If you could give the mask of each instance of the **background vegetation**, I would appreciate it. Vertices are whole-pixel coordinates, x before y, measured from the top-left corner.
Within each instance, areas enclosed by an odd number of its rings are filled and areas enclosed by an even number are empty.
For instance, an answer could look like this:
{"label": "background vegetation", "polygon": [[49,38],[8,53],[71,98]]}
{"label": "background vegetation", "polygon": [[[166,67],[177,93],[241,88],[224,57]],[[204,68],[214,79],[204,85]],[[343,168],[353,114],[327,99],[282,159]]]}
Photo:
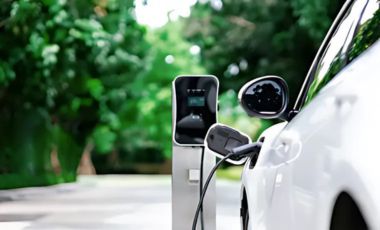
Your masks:
{"label": "background vegetation", "polygon": [[190,17],[171,21],[161,28],[153,29],[136,23],[133,0],[98,0],[86,1],[64,0],[4,0],[0,7],[0,188],[50,184],[75,180],[79,163],[83,153],[91,154],[98,173],[157,172],[163,171],[145,163],[165,164],[169,162],[171,154],[171,82],[176,75],[189,73],[198,74],[212,74],[218,76],[221,82],[220,107],[220,121],[239,128],[254,137],[262,130],[269,126],[271,122],[248,118],[237,105],[236,92],[245,82],[259,76],[271,74],[282,76],[288,81],[293,101],[318,46],[341,5],[343,1],[315,0],[249,0],[243,1],[223,0],[199,1],[193,6]]}

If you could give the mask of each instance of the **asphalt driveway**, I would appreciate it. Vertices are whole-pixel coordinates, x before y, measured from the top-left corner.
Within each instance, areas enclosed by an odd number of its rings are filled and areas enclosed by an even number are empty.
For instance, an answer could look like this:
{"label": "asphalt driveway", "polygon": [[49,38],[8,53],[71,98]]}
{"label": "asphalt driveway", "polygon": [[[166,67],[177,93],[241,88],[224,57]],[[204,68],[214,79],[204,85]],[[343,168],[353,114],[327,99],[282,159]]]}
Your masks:
{"label": "asphalt driveway", "polygon": [[[113,230],[167,230],[171,230],[170,176],[112,175],[105,176],[81,176],[77,183],[65,184],[47,187],[6,190],[0,191],[0,229],[15,230],[66,230],[70,229]],[[223,180],[217,180],[217,230],[223,230],[240,229],[239,222],[239,201],[240,183]]]}

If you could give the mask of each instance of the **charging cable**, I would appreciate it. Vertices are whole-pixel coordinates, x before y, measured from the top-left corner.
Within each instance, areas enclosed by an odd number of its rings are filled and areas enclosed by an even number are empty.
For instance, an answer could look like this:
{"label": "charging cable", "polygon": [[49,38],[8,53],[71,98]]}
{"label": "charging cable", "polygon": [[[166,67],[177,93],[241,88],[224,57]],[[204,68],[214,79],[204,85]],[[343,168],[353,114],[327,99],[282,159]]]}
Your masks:
{"label": "charging cable", "polygon": [[[228,159],[232,157],[241,159],[248,156],[252,156],[257,155],[260,151],[262,144],[263,143],[257,142],[253,143],[252,143],[237,147],[231,150],[229,154],[224,157],[220,160],[218,162],[211,170],[203,188],[201,186],[202,190],[202,191],[198,204],[194,217],[193,221],[192,230],[196,230],[197,223],[199,215],[201,211],[203,205],[203,201],[207,191],[207,189],[212,178],[219,166]],[[203,230],[203,226],[202,224],[202,228]]]}
{"label": "charging cable", "polygon": [[[201,157],[200,172],[199,189],[199,197],[203,196],[202,195],[203,185],[203,173],[204,163],[205,147],[201,147],[202,149]],[[201,226],[201,230],[204,230],[204,221],[203,206],[203,202],[200,207],[200,214]]]}

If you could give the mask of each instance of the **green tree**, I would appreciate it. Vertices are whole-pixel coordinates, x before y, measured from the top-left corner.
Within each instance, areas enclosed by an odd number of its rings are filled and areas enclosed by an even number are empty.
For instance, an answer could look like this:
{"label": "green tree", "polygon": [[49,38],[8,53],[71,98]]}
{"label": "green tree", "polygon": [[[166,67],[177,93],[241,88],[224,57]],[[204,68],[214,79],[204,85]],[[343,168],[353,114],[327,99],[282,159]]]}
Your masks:
{"label": "green tree", "polygon": [[147,30],[146,40],[150,45],[149,50],[144,67],[144,72],[138,77],[128,86],[129,98],[129,102],[125,104],[123,109],[120,114],[122,131],[116,142],[113,153],[107,156],[95,156],[94,163],[102,172],[130,172],[136,170],[136,163],[162,163],[171,158],[171,138],[172,132],[171,128],[172,116],[172,82],[176,76],[184,74],[206,74],[205,70],[200,64],[200,58],[199,54],[191,50],[196,48],[184,39],[181,33],[183,29],[183,20],[169,22],[161,28]]}
{"label": "green tree", "polygon": [[256,77],[271,74],[283,76],[290,86],[291,101],[294,102],[305,75],[307,71],[323,37],[341,5],[343,1],[333,2],[326,0],[320,1],[316,0],[308,1],[304,0],[270,1],[253,0],[245,1],[221,0],[203,1],[195,5],[189,18],[184,32],[187,39],[192,42],[199,45],[202,49],[202,63],[210,73],[220,76],[222,80],[222,90],[232,89],[237,90],[246,82]]}
{"label": "green tree", "polygon": [[[18,169],[19,165],[44,165],[40,167],[30,166],[29,174],[36,175],[51,173],[50,156],[52,142],[58,148],[59,156],[63,169],[69,175],[64,179],[71,180],[75,179],[76,168],[85,144],[91,141],[99,153],[111,151],[122,127],[119,114],[129,99],[128,85],[144,71],[143,59],[146,55],[145,28],[137,24],[133,15],[133,0],[102,0],[86,1],[64,0],[18,0],[3,2],[0,7],[0,78],[0,110],[3,114],[0,123],[6,124],[1,127],[1,139],[10,140],[1,142],[0,153],[8,160],[0,166],[4,172],[21,173]],[[25,152],[20,155],[16,150],[18,145],[24,145],[28,140],[34,146],[38,142],[33,140],[33,130],[29,130],[30,136],[24,140],[12,141],[9,133],[22,133],[30,128],[24,120],[35,118],[35,130],[43,129],[47,131],[41,136],[43,147],[33,146],[36,157],[26,158],[20,156],[29,154],[27,149],[19,150]],[[45,156],[43,161],[38,158],[38,154]],[[66,148],[67,143],[74,147]]]}
{"label": "green tree", "polygon": [[135,124],[138,126],[147,128],[146,142],[152,141],[158,144],[159,148],[164,151],[166,157],[171,157],[171,141],[171,102],[172,98],[171,91],[172,82],[176,76],[190,74],[206,74],[205,70],[200,64],[200,59],[199,54],[190,52],[193,45],[185,40],[181,37],[181,32],[183,28],[183,23],[179,21],[177,22],[172,22],[160,29],[152,31],[148,35],[148,41],[154,45],[152,52],[152,60],[148,68],[148,72],[141,78],[137,80],[133,83],[147,90],[142,90],[135,96],[142,99],[137,103],[139,114]]}

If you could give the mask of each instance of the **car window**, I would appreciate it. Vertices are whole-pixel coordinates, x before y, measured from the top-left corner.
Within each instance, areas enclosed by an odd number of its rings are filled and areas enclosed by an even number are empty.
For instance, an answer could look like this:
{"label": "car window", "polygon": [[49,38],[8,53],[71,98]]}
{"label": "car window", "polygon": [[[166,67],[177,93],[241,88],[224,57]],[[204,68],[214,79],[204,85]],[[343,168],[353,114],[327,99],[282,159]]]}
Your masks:
{"label": "car window", "polygon": [[[310,102],[317,94],[338,72],[362,53],[378,40],[380,37],[380,0],[371,0],[367,3],[364,11],[360,13],[360,4],[355,3],[342,21],[327,47],[317,67],[316,73],[307,94],[306,103]],[[343,39],[344,33],[348,34],[344,40]],[[359,19],[359,23],[355,21]],[[359,13],[360,17],[356,15]]]}
{"label": "car window", "polygon": [[309,103],[326,84],[343,68],[349,63],[350,57],[354,55],[351,50],[351,44],[355,43],[357,35],[359,21],[363,13],[363,9],[368,2],[359,0],[352,5],[343,18],[335,31],[317,65],[314,76],[306,96],[305,104]]}
{"label": "car window", "polygon": [[370,1],[364,12],[357,30],[352,46],[349,51],[348,58],[349,63],[356,58],[373,44],[380,38],[380,1]]}

